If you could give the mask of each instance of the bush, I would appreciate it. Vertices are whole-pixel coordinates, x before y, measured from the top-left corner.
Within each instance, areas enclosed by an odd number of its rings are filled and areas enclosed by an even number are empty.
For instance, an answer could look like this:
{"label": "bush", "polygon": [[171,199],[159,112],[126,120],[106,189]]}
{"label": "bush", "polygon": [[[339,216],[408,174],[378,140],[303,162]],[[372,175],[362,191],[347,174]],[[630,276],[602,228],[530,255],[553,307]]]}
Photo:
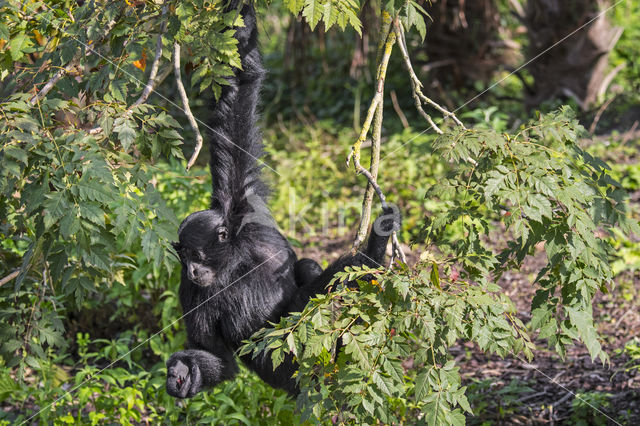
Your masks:
{"label": "bush", "polygon": [[[607,235],[617,225],[626,233],[639,232],[638,224],[628,217],[624,190],[610,177],[608,165],[581,150],[575,142],[584,131],[566,108],[523,125],[515,135],[499,134],[492,130],[456,130],[443,134],[433,143],[436,150],[457,166],[427,192],[427,198],[444,200],[448,209],[426,218],[421,241],[438,248],[424,253],[414,272],[402,267],[393,271],[350,269],[336,275],[334,282],[358,279],[359,289],[354,291],[340,284],[337,291],[313,300],[302,312],[283,319],[272,328],[259,331],[240,353],[257,353],[269,348],[275,367],[283,361],[285,352],[293,352],[301,366],[297,376],[302,391],[297,401],[303,419],[393,423],[419,419],[429,424],[464,424],[464,411],[471,412],[456,364],[446,349],[461,340],[473,342],[483,351],[504,356],[522,354],[531,360],[534,346],[528,333],[534,331],[562,356],[576,339],[585,343],[592,358],[609,359],[601,347],[592,316],[592,300],[596,291],[606,291],[614,276],[609,260],[613,250]],[[505,271],[519,268],[542,242],[548,260],[533,282],[538,289],[532,303],[532,318],[528,328],[516,316],[514,304],[496,283]],[[497,253],[487,243],[487,235],[495,227],[508,236],[506,247]]]}

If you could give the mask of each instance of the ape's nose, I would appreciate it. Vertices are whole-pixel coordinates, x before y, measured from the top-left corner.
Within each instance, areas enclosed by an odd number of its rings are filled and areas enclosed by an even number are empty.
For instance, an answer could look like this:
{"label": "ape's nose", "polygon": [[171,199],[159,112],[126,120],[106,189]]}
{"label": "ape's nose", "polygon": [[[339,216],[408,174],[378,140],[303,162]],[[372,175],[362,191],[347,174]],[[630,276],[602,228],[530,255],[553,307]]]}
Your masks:
{"label": "ape's nose", "polygon": [[196,264],[191,263],[190,265],[189,263],[189,267],[188,271],[191,279],[195,279],[198,278],[199,274],[199,270]]}

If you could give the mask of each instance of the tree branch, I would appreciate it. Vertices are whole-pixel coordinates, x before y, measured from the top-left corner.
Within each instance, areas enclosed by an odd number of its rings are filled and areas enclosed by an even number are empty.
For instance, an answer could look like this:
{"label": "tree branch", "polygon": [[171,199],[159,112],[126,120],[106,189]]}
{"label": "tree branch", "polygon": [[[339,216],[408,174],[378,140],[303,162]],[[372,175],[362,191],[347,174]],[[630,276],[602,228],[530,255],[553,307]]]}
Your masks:
{"label": "tree branch", "polygon": [[[392,28],[392,18],[388,13],[383,11],[377,58],[378,67],[377,71],[376,92],[369,107],[366,118],[358,139],[354,144],[347,159],[347,166],[352,158],[357,174],[363,174],[367,179],[368,183],[363,202],[361,219],[352,250],[354,254],[366,237],[370,221],[373,196],[374,191],[380,200],[383,210],[388,207],[384,194],[377,182],[377,177],[380,159],[380,145],[383,114],[384,84],[389,61],[393,47],[396,41],[396,35]],[[373,120],[371,163],[369,171],[360,164],[360,151],[362,144],[365,141]],[[406,264],[406,259],[398,242],[395,230],[392,235],[393,250]]]}
{"label": "tree branch", "polygon": [[32,106],[35,105],[45,98],[48,93],[52,90],[59,81],[64,76],[74,68],[78,65],[80,56],[78,53],[71,61],[67,66],[57,71],[54,75],[37,94],[34,95],[29,101]]}
{"label": "tree branch", "polygon": [[[140,97],[133,103],[129,109],[130,110],[134,107],[145,102],[156,87],[156,78],[162,53],[163,47],[162,37],[166,31],[167,21],[163,19],[161,26],[160,32],[158,35],[156,43],[156,50],[148,81]],[[161,20],[166,14],[169,6],[165,4],[162,9]]]}
{"label": "tree branch", "polygon": [[406,117],[401,108],[399,104],[395,90],[391,90],[390,94],[392,102],[393,107],[398,116],[401,121],[402,124],[405,129],[409,127],[409,124]]}
{"label": "tree branch", "polygon": [[[363,199],[361,219],[353,246],[353,252],[357,250],[366,237],[370,221],[372,200],[374,190],[380,195],[382,193],[376,182],[378,173],[380,145],[380,135],[384,97],[384,80],[386,73],[386,68],[395,39],[391,32],[391,16],[383,11],[379,43],[378,44],[377,62],[378,66],[376,85],[376,92],[370,106],[358,140],[352,148],[351,155],[354,160],[354,165],[358,174],[365,172],[369,182],[366,189]],[[366,139],[372,121],[374,121],[370,167],[370,173],[359,164],[361,143]],[[349,157],[346,162],[349,163]]]}
{"label": "tree branch", "polygon": [[[79,64],[81,54],[79,51],[71,60],[68,65],[58,70],[51,79],[47,82],[43,88],[32,97],[29,102],[33,106],[46,97],[46,96],[60,80],[64,76]],[[117,22],[114,18],[107,25],[101,39],[108,35]],[[93,53],[93,50],[89,45],[86,54],[87,57]]]}
{"label": "tree branch", "polygon": [[[370,123],[369,116],[373,119],[372,145],[370,167],[370,176],[363,199],[361,218],[355,240],[353,244],[353,252],[357,250],[366,237],[371,217],[371,210],[374,191],[381,195],[382,193],[378,187],[377,191],[371,182],[376,183],[378,173],[380,157],[380,148],[381,130],[383,117],[384,95],[384,82],[387,66],[395,39],[395,35],[391,31],[391,16],[387,13],[383,11],[380,35],[377,51],[377,61],[378,67],[376,75],[377,80],[376,85],[376,93],[372,105],[370,106],[365,124]],[[359,140],[360,144],[365,138],[369,130],[369,126],[363,126]],[[359,154],[358,159],[354,159],[354,164],[359,173],[358,168],[364,169],[359,164]],[[357,154],[359,153],[360,145]]]}
{"label": "tree branch", "polygon": [[17,277],[20,273],[21,271],[19,268],[8,275],[0,279],[0,287]]}
{"label": "tree branch", "polygon": [[191,111],[188,98],[181,79],[180,60],[180,45],[176,41],[174,44],[174,51],[173,58],[175,79],[178,90],[181,97],[184,112],[188,119],[191,127],[196,135],[196,146],[192,155],[187,164],[187,171],[191,168],[195,162],[199,154],[203,144],[203,139],[194,116]]}
{"label": "tree branch", "polygon": [[404,65],[409,75],[412,88],[412,94],[416,108],[420,114],[438,134],[443,134],[442,130],[434,123],[431,117],[424,110],[422,106],[424,104],[429,105],[440,112],[446,118],[450,118],[459,126],[466,129],[462,122],[456,116],[453,112],[451,112],[423,94],[422,89],[422,84],[414,72],[408,52],[404,35],[404,31],[402,25],[399,21],[394,21],[394,29],[403,58]]}
{"label": "tree branch", "polygon": [[[156,50],[150,73],[149,78],[139,98],[124,112],[123,117],[128,118],[132,113],[134,108],[139,105],[145,103],[151,94],[160,83],[165,79],[168,74],[163,74],[162,78],[157,78],[157,75],[162,54],[163,46],[162,37],[166,31],[167,21],[163,20],[156,42]],[[104,130],[99,126],[89,130],[89,134],[94,135],[102,132]],[[164,17],[168,10],[168,5],[163,6],[161,17]]]}

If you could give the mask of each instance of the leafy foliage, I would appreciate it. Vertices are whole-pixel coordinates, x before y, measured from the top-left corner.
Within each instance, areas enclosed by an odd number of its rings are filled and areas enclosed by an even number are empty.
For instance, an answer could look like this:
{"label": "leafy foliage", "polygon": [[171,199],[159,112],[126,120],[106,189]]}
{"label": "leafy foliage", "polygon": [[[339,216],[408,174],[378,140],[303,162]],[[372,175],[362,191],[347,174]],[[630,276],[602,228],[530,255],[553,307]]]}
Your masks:
{"label": "leafy foliage", "polygon": [[[611,284],[613,273],[609,260],[613,248],[606,237],[616,225],[626,234],[639,233],[638,223],[629,217],[625,191],[611,178],[606,164],[582,150],[575,142],[583,131],[568,108],[545,115],[523,127],[513,136],[498,134],[490,130],[457,131],[440,137],[435,145],[447,159],[462,162],[449,178],[431,189],[427,196],[448,200],[455,194],[460,203],[452,203],[449,210],[429,219],[423,236],[464,267],[465,278],[483,283],[490,276],[498,277],[507,269],[520,267],[525,257],[533,252],[537,244],[544,244],[548,262],[535,279],[538,290],[532,304],[532,329],[538,330],[561,355],[565,354],[567,345],[579,337],[586,345],[592,357],[606,359],[593,324],[591,308],[593,295],[599,290],[605,291]],[[496,257],[481,237],[489,231],[489,221],[498,217],[514,238]],[[447,240],[445,230],[456,222],[461,224],[465,233],[465,240]]]}
{"label": "leafy foliage", "polygon": [[[165,393],[165,357],[184,346],[187,336],[177,320],[181,314],[177,291],[180,277],[163,267],[157,268],[145,258],[142,245],[138,242],[127,249],[117,248],[127,255],[129,266],[122,270],[122,278],[126,285],[105,283],[96,291],[91,291],[77,308],[72,298],[56,297],[50,289],[35,295],[27,306],[15,305],[16,315],[20,306],[28,315],[35,302],[32,345],[39,344],[39,329],[47,334],[46,324],[39,316],[58,314],[60,324],[67,327],[62,337],[63,348],[42,342],[44,356],[28,355],[24,379],[20,381],[19,368],[8,366],[4,354],[0,366],[0,403],[3,407],[0,420],[14,423],[26,420],[61,397],[50,409],[41,411],[37,418],[42,422],[77,423],[102,423],[106,421],[128,424],[144,422],[187,423],[203,420],[210,422],[240,422],[246,424],[273,424],[274,419],[281,424],[297,423],[293,404],[282,391],[274,390],[244,368],[237,380],[220,385],[213,391],[179,404]],[[151,181],[158,181],[156,188],[167,207],[183,217],[187,212],[208,207],[210,180],[209,170],[200,169],[186,177],[180,164],[162,165],[152,169]],[[11,285],[7,285],[9,296],[3,296],[3,310],[9,310],[9,301],[14,300]],[[70,334],[77,327],[76,322],[80,323],[80,331]],[[34,376],[42,386],[32,383]],[[12,241],[3,237],[4,245]],[[24,407],[16,411],[11,407]],[[54,301],[57,312],[51,307]]]}
{"label": "leafy foliage", "polygon": [[360,7],[360,0],[285,0],[284,2],[287,8],[295,15],[301,13],[312,29],[314,29],[320,21],[324,24],[325,29],[329,29],[334,25],[338,25],[343,31],[349,25],[361,34],[362,25],[357,15]]}
{"label": "leafy foliage", "polygon": [[[324,24],[325,30],[329,30],[333,25],[337,25],[343,30],[349,26],[353,27],[358,33],[362,34],[362,23],[358,17],[358,13],[361,6],[360,0],[283,0],[286,7],[295,15],[301,13],[313,31],[320,21]],[[416,28],[424,41],[426,34],[426,25],[425,18],[428,14],[418,2],[411,0],[391,0],[383,3],[385,9],[390,15],[399,17],[407,29]]]}
{"label": "leafy foliage", "polygon": [[[591,307],[594,294],[610,285],[613,273],[608,260],[613,248],[605,234],[618,226],[625,232],[639,232],[637,223],[628,217],[625,193],[609,175],[607,165],[580,149],[575,142],[582,131],[568,108],[525,124],[515,135],[499,134],[492,130],[453,130],[437,138],[433,147],[457,167],[427,191],[426,198],[443,200],[447,208],[426,219],[420,239],[439,248],[437,252],[426,251],[414,272],[401,268],[386,274],[379,270],[350,269],[336,275],[334,282],[358,280],[359,290],[340,285],[339,290],[313,300],[301,313],[292,315],[253,336],[240,352],[256,354],[269,348],[275,368],[289,351],[295,355],[300,365],[298,376],[301,394],[296,401],[304,419],[396,423],[423,416],[427,424],[464,424],[464,412],[471,412],[455,362],[446,349],[461,340],[474,342],[481,350],[500,355],[521,354],[531,359],[534,346],[528,333],[537,330],[560,355],[577,339],[584,341],[592,357],[606,360],[593,321]],[[501,274],[520,265],[543,242],[548,261],[534,282],[539,288],[532,303],[532,318],[528,329],[515,315],[515,306],[496,283]],[[487,243],[487,236],[497,220],[499,228],[513,237],[500,252],[494,252]]]}
{"label": "leafy foliage", "polygon": [[[172,84],[160,85],[169,70],[173,42],[183,45],[185,73],[195,94],[211,89],[215,97],[239,61],[230,24],[243,25],[237,11],[223,12],[224,1],[210,1],[158,2],[85,2],[39,1],[22,3],[11,0],[0,5],[0,231],[0,279],[9,278],[0,288],[0,421],[20,422],[37,413],[42,423],[188,423],[200,421],[212,423],[289,424],[303,421],[462,423],[471,409],[459,371],[447,349],[463,339],[499,356],[522,353],[529,357],[533,348],[528,332],[535,330],[562,354],[575,339],[584,340],[592,355],[604,359],[590,311],[593,295],[611,284],[610,243],[623,239],[631,257],[637,248],[628,237],[638,226],[627,218],[625,195],[605,165],[579,148],[575,142],[582,131],[567,110],[541,117],[511,136],[480,126],[468,131],[451,131],[439,138],[409,129],[390,136],[384,150],[404,154],[387,157],[380,178],[400,202],[404,216],[402,236],[438,249],[424,253],[416,271],[347,270],[335,279],[358,279],[359,291],[343,287],[310,303],[304,310],[261,332],[242,350],[246,353],[268,346],[276,365],[291,350],[301,364],[299,375],[302,392],[296,406],[283,392],[275,391],[244,369],[237,379],[178,404],[164,392],[164,359],[187,339],[179,323],[178,279],[168,242],[176,237],[177,218],[208,206],[208,171],[200,169],[187,174],[179,163],[184,131],[172,114]],[[274,177],[273,212],[292,237],[310,229],[286,225],[287,216],[302,217],[310,227],[323,223],[319,211],[354,207],[344,215],[354,221],[360,204],[356,178],[333,162],[354,137],[350,130],[336,129],[335,121],[315,124],[285,138],[267,130],[268,159],[280,175]],[[520,267],[525,257],[544,245],[548,263],[537,278],[530,328],[518,320],[513,304],[495,283],[505,270]],[[312,25],[351,27],[360,32],[359,0],[286,0],[285,5]],[[424,38],[426,14],[415,1],[386,2],[382,7]],[[168,111],[146,102],[132,107],[147,83],[158,35],[162,37],[158,90]],[[486,109],[474,112],[501,132],[507,128],[505,114]],[[494,252],[487,240],[496,231],[513,237],[501,252]],[[593,413],[581,411],[576,400],[575,416],[588,419]],[[288,183],[301,201],[292,208]],[[623,179],[638,181],[632,172]],[[48,84],[61,75],[46,94]]]}
{"label": "leafy foliage", "polygon": [[[240,62],[231,25],[243,25],[237,11],[222,13],[223,1],[209,2],[198,1],[161,4],[153,2],[3,2],[0,9],[4,20],[0,24],[0,165],[0,276],[12,283],[0,287],[0,355],[4,363],[4,378],[18,378],[16,386],[26,392],[2,395],[43,407],[65,392],[58,386],[68,378],[59,363],[71,363],[55,353],[68,351],[70,317],[92,309],[109,312],[98,304],[111,301],[116,307],[112,319],[150,304],[147,316],[157,315],[166,326],[179,316],[175,277],[172,290],[167,288],[176,264],[169,242],[174,240],[178,222],[174,211],[189,208],[190,202],[178,209],[169,208],[159,193],[155,162],[164,159],[182,159],[182,127],[177,120],[160,108],[147,104],[142,96],[156,51],[157,39],[162,36],[158,80],[166,77],[174,41],[181,44],[192,62],[185,64],[194,86],[201,91],[210,87],[216,95]],[[117,368],[102,371],[97,382],[79,390],[79,401],[85,401],[106,383],[123,386],[101,400],[94,401],[97,415],[115,412],[125,421],[139,421],[143,399],[135,384],[161,378],[162,362],[148,373],[144,367],[128,373]],[[50,378],[55,387],[35,396],[24,382],[31,370]],[[180,338],[153,339],[149,345],[155,357],[184,343],[184,335]],[[121,354],[134,347],[128,344],[148,335],[141,329],[128,339],[117,339]],[[87,367],[74,377],[77,385],[98,369]],[[97,364],[109,356],[80,357],[80,362]],[[123,400],[131,412],[118,412]],[[162,387],[157,383],[153,395]]]}
{"label": "leafy foliage", "polygon": [[471,412],[458,369],[446,350],[460,339],[476,342],[482,348],[502,355],[523,350],[529,355],[532,347],[522,324],[514,315],[514,307],[495,285],[488,289],[459,280],[440,275],[438,264],[433,263],[414,276],[404,269],[395,274],[372,270],[350,269],[336,275],[336,281],[357,279],[360,287],[357,291],[342,286],[336,291],[313,300],[302,312],[281,320],[274,328],[257,333],[252,341],[243,348],[244,353],[270,348],[274,364],[278,366],[287,351],[293,352],[300,362],[299,381],[302,390],[297,402],[304,418],[324,419],[335,415],[341,421],[360,421],[373,424],[377,418],[384,423],[402,422],[424,413],[427,424],[464,424],[464,411]]}

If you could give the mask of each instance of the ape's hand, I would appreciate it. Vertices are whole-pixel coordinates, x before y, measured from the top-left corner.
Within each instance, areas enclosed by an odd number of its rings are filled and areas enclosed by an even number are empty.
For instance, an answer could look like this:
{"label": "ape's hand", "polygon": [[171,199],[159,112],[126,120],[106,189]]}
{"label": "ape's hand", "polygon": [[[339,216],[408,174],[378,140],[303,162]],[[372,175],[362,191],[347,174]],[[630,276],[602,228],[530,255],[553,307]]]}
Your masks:
{"label": "ape's hand", "polygon": [[197,357],[189,351],[181,351],[173,354],[167,362],[167,375],[166,388],[169,395],[180,398],[185,398],[192,397],[202,389],[203,382],[200,367],[198,366]]}

